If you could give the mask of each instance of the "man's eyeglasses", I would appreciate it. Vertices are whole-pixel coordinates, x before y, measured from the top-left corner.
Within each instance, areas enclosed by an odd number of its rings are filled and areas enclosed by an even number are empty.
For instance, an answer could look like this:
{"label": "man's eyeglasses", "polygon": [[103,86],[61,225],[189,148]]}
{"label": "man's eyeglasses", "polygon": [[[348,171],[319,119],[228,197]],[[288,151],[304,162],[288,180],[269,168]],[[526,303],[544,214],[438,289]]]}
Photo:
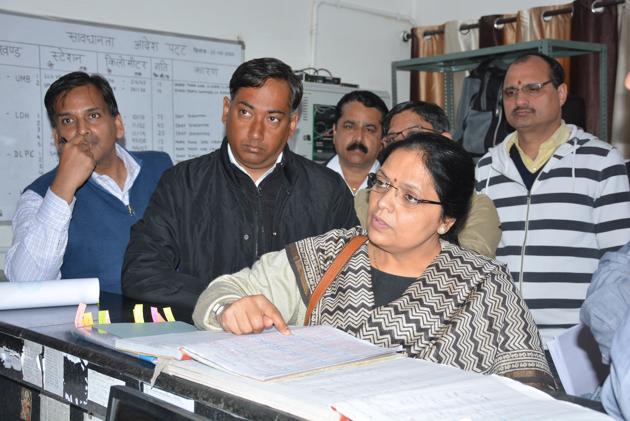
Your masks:
{"label": "man's eyeglasses", "polygon": [[403,190],[399,187],[395,186],[391,183],[375,173],[369,173],[367,182],[368,188],[372,193],[385,194],[393,187],[400,195],[396,194],[395,196],[402,205],[408,208],[414,208],[421,204],[443,205],[441,202],[417,198],[410,193]]}
{"label": "man's eyeglasses", "polygon": [[398,140],[402,140],[412,134],[422,132],[428,132],[438,134],[443,133],[437,130],[420,125],[414,125],[397,132],[391,132],[386,135],[382,138],[382,142],[386,145]]}
{"label": "man's eyeglasses", "polygon": [[517,87],[508,87],[503,89],[503,98],[514,98],[519,91],[528,96],[536,96],[541,93],[544,86],[552,82],[552,79],[544,82],[526,84],[519,88]]}

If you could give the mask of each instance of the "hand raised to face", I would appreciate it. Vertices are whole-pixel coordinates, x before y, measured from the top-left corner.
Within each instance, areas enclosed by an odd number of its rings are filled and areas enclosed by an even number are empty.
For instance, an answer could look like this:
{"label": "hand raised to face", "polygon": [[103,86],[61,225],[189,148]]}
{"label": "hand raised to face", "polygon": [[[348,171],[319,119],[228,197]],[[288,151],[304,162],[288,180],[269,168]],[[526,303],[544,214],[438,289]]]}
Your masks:
{"label": "hand raised to face", "polygon": [[51,186],[51,190],[57,195],[70,204],[77,189],[90,177],[96,166],[96,161],[93,155],[90,144],[83,135],[77,134],[74,138],[68,139],[60,137],[57,142],[57,146],[60,156],[60,160],[55,179]]}

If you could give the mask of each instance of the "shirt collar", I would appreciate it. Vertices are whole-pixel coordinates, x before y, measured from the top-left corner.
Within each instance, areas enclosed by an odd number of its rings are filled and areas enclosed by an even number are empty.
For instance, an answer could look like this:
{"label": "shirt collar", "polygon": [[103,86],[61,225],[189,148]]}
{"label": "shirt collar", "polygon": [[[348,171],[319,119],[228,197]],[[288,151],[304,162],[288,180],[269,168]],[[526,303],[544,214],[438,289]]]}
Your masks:
{"label": "shirt collar", "polygon": [[540,145],[538,153],[535,159],[531,159],[522,149],[518,143],[518,132],[515,131],[508,139],[506,143],[506,146],[508,153],[512,146],[516,147],[525,167],[532,173],[538,171],[551,157],[557,148],[569,139],[571,131],[563,120],[560,125],[552,135]]}
{"label": "shirt collar", "polygon": [[[343,178],[352,194],[355,196],[359,190],[367,188],[367,176],[363,181],[357,190],[358,191],[354,191],[350,186],[345,179],[342,168],[341,168],[339,159],[338,155],[334,155],[326,165],[330,169],[336,172]],[[371,173],[375,173],[380,169],[380,164],[378,160],[375,160],[369,172]]]}
{"label": "shirt collar", "polygon": [[[141,168],[140,165],[132,155],[124,148],[117,142],[115,144],[115,153],[121,160],[126,169],[127,174],[124,186],[122,190],[124,192],[129,190],[133,184],[139,173]],[[106,177],[112,178],[106,175],[97,173],[96,171],[92,171],[91,177],[94,181],[101,180]]]}
{"label": "shirt collar", "polygon": [[[283,151],[278,156],[274,165],[267,170],[257,181],[252,180],[258,188],[260,184],[269,174],[271,174],[275,168],[282,160],[283,156]],[[236,159],[232,151],[231,146],[228,141],[227,150],[230,163],[234,164],[238,169],[247,175],[251,178],[251,177],[244,167],[240,165]]]}

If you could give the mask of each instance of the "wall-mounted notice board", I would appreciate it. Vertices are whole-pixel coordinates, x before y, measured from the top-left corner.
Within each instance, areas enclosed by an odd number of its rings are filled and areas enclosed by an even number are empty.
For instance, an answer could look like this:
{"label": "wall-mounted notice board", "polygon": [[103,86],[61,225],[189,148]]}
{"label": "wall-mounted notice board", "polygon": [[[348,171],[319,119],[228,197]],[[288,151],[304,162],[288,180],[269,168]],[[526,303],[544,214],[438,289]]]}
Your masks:
{"label": "wall-mounted notice board", "polygon": [[22,190],[39,175],[53,169],[58,160],[43,102],[44,95],[51,83],[66,72],[80,70],[105,76],[112,85],[126,129],[124,144],[130,150],[159,150],[167,152],[177,162],[204,154],[219,147],[223,134],[221,118],[223,96],[229,95],[229,78],[245,56],[243,42],[221,40],[81,22],[17,14],[0,10],[0,221],[10,221]]}

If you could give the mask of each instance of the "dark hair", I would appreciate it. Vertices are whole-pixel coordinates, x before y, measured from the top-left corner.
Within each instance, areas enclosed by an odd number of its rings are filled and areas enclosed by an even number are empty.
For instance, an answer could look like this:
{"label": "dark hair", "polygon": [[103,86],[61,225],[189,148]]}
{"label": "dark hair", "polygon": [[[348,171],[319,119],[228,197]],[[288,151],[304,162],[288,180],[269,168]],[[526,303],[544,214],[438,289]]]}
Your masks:
{"label": "dark hair", "polygon": [[100,92],[111,115],[115,116],[119,114],[117,103],[112,88],[105,78],[97,74],[90,75],[84,72],[78,71],[69,73],[61,77],[51,84],[45,95],[44,102],[49,120],[52,127],[55,128],[56,124],[55,120],[56,112],[55,106],[59,100],[63,100],[70,90],[81,86],[92,85]]}
{"label": "dark hair", "polygon": [[456,219],[450,230],[441,237],[458,245],[457,236],[467,217],[474,188],[474,165],[471,157],[460,144],[440,135],[428,132],[421,132],[412,134],[404,140],[389,144],[385,149],[382,156],[383,164],[395,150],[401,149],[422,152],[423,156],[423,162],[432,177],[436,192],[442,205],[442,216]]}
{"label": "dark hair", "polygon": [[240,88],[245,88],[250,87],[259,88],[263,86],[268,79],[276,79],[285,81],[288,85],[290,90],[290,104],[292,112],[296,112],[301,102],[303,91],[302,83],[289,66],[283,62],[275,58],[260,58],[247,61],[238,66],[231,78],[229,86],[232,100]]}
{"label": "dark hair", "polygon": [[556,88],[564,82],[564,70],[561,64],[555,59],[547,55],[537,52],[531,52],[529,53],[525,53],[519,56],[512,62],[508,68],[509,69],[512,65],[526,62],[527,61],[534,57],[539,57],[547,63],[549,67],[549,78],[552,82],[552,83]]}
{"label": "dark hair", "polygon": [[369,108],[376,108],[381,114],[380,122],[388,112],[387,104],[377,95],[372,92],[365,90],[355,90],[344,95],[338,102],[335,109],[335,125],[341,117],[343,110],[343,106],[348,103],[354,102],[358,102]]}
{"label": "dark hair", "polygon": [[444,110],[436,104],[423,101],[407,101],[398,104],[391,109],[386,115],[383,120],[383,131],[387,134],[389,130],[391,122],[394,116],[408,110],[412,111],[432,125],[434,130],[441,132],[447,132],[450,130],[450,126],[448,118]]}

